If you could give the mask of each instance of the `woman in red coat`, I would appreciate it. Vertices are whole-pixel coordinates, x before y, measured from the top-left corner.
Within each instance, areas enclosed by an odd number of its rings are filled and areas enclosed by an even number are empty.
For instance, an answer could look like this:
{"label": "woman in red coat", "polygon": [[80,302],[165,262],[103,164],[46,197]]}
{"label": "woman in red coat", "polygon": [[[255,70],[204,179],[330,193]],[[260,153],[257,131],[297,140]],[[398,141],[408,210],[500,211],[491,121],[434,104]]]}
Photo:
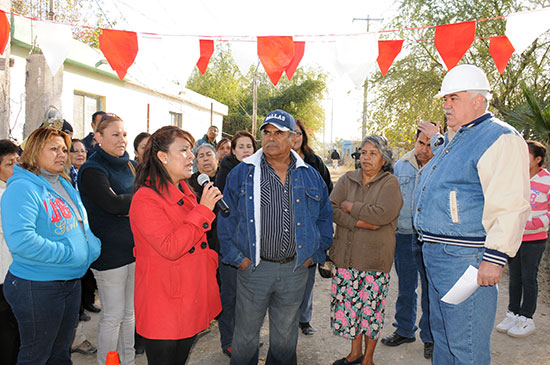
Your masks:
{"label": "woman in red coat", "polygon": [[218,258],[216,252],[208,248],[206,234],[216,216],[212,211],[216,203],[222,196],[219,190],[210,184],[206,185],[199,204],[184,180],[191,176],[194,156],[191,150],[195,139],[188,133],[171,125],[158,130],[150,137],[142,161],[138,168],[135,183],[136,192],[133,198],[129,214],[135,245],[136,268],[135,273],[135,312],[137,333],[144,337],[148,364],[184,364],[197,334],[208,327],[210,322],[222,310],[216,276]]}

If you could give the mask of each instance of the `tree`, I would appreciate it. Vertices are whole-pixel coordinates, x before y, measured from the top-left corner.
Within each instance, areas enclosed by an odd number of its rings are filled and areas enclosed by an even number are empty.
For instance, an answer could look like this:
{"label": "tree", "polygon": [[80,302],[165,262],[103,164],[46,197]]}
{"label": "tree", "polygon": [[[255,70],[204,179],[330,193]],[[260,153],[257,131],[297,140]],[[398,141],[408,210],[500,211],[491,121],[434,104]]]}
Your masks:
{"label": "tree", "polygon": [[[98,13],[94,5],[98,3],[90,0],[56,0],[53,4],[53,19],[59,22],[72,24],[73,37],[95,48],[99,48],[99,43],[98,39],[101,28],[112,27],[116,25],[116,21],[109,22],[102,12]],[[11,12],[41,20],[50,19],[50,0],[11,0]]]}
{"label": "tree", "polygon": [[[373,78],[376,98],[374,102],[376,112],[372,113],[372,117],[379,130],[384,130],[387,137],[397,146],[411,148],[417,123],[422,120],[443,121],[443,114],[440,101],[433,99],[439,88],[446,70],[437,56],[437,51],[433,42],[434,34],[433,28],[402,32],[399,36],[406,39],[402,53],[403,57],[394,63],[385,78],[378,74]],[[532,89],[536,96],[547,95],[550,90],[550,40],[544,36],[540,37],[526,50],[520,55],[514,54],[503,74],[499,75],[488,50],[489,42],[488,37],[505,34],[505,18],[476,23],[476,39],[460,63],[472,63],[484,69],[493,88],[493,97],[489,107],[499,117],[504,118],[507,112],[523,102],[523,98],[519,84],[522,80]],[[489,18],[542,7],[548,1],[536,0],[525,1],[519,0],[492,0],[488,1],[440,0],[429,1],[419,0],[401,0],[398,15],[391,26],[396,28],[418,27]]]}
{"label": "tree", "polygon": [[[525,139],[534,139],[546,144],[550,145],[550,97],[536,97],[532,89],[528,88],[524,81],[522,82],[521,89],[525,98],[524,102],[505,114],[511,124],[515,126],[523,135]],[[550,154],[550,149],[547,150]]]}
{"label": "tree", "polygon": [[[244,129],[251,130],[252,124],[252,107],[253,103],[252,88],[255,69],[251,68],[247,75],[241,75],[231,55],[230,46],[222,45],[217,48],[204,75],[195,70],[188,82],[186,87],[201,94],[217,100],[227,105],[229,109],[228,116],[224,118],[223,132],[233,135],[236,131]],[[315,130],[320,127],[324,118],[324,111],[321,104],[326,90],[326,75],[318,69],[299,67],[290,81],[283,75],[277,86],[273,86],[266,74],[259,69],[257,74],[258,116],[259,123],[273,109],[283,109],[290,113],[296,118],[302,119],[308,129]]]}

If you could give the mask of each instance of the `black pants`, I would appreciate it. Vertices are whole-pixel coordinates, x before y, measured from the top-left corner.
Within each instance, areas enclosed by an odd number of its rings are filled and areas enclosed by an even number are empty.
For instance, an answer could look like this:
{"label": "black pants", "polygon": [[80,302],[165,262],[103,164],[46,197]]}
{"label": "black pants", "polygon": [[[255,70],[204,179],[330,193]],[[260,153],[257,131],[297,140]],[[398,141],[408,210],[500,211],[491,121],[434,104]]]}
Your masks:
{"label": "black pants", "polygon": [[16,364],[17,360],[17,356],[19,351],[20,341],[18,326],[16,319],[9,305],[4,297],[3,290],[3,284],[0,284],[0,351],[1,363],[8,365]]}
{"label": "black pants", "polygon": [[192,346],[196,338],[196,334],[194,337],[178,340],[156,340],[143,338],[144,340],[146,356],[147,356],[148,364],[155,365],[176,365],[185,364],[189,355]]}
{"label": "black pants", "polygon": [[96,281],[93,274],[89,268],[86,273],[82,278],[81,282],[82,284],[82,297],[81,306],[89,306],[90,304],[94,304],[95,300],[95,291],[97,287]]}
{"label": "black pants", "polygon": [[538,269],[546,244],[546,239],[535,241],[523,241],[515,257],[509,259],[509,274],[510,278],[509,285],[509,303],[508,310],[513,313],[524,316],[527,318],[532,318],[536,309],[538,293]]}

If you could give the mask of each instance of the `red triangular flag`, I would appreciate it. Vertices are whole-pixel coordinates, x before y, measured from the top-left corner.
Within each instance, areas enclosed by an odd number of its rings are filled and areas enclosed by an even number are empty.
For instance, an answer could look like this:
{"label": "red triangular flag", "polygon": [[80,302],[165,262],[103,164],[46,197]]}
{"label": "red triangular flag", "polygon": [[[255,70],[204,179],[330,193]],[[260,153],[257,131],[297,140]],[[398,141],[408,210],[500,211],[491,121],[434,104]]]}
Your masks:
{"label": "red triangular flag", "polygon": [[2,54],[3,55],[10,37],[10,24],[7,18],[7,14],[3,11],[0,10],[0,54]]}
{"label": "red triangular flag", "polygon": [[301,41],[303,42],[294,42],[294,55],[289,65],[286,67],[285,72],[289,81],[291,79],[298,66],[300,62],[303,57],[305,49],[305,42]]}
{"label": "red triangular flag", "polygon": [[136,57],[138,50],[138,45],[137,34],[134,32],[109,29],[102,29],[102,32],[99,37],[99,45],[100,49],[105,56],[112,69],[116,72],[120,80],[123,80],[126,74],[128,69],[133,63]]}
{"label": "red triangular flag", "polygon": [[257,45],[258,55],[262,64],[272,83],[276,86],[283,73],[294,57],[294,44],[292,36],[267,36],[265,37],[257,37]]}
{"label": "red triangular flag", "polygon": [[205,40],[201,39],[200,42],[200,56],[198,61],[197,62],[197,68],[198,66],[200,72],[204,75],[206,71],[209,61],[214,51],[214,41],[212,40]]}
{"label": "red triangular flag", "polygon": [[503,73],[511,57],[515,50],[509,39],[505,36],[490,37],[489,51],[495,63],[500,74]]}
{"label": "red triangular flag", "polygon": [[450,70],[457,65],[460,60],[467,51],[475,39],[475,32],[476,24],[474,20],[469,22],[465,22],[452,24],[448,24],[436,26],[435,35],[435,45],[448,70]]}
{"label": "red triangular flag", "polygon": [[404,40],[379,40],[378,43],[379,52],[377,60],[380,69],[383,76],[385,76],[397,55],[401,52]]}

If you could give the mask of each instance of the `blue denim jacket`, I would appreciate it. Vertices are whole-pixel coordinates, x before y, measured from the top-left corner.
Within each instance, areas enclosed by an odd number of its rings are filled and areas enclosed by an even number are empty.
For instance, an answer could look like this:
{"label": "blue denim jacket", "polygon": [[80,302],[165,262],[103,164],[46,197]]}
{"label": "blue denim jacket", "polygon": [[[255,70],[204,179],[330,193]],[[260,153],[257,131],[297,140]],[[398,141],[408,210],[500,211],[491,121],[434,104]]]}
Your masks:
{"label": "blue denim jacket", "polygon": [[416,180],[419,169],[415,157],[415,149],[407,153],[400,159],[396,163],[394,167],[394,174],[399,180],[403,203],[398,220],[397,229],[397,233],[402,234],[413,234],[414,232],[412,224],[412,215],[414,199],[414,192],[416,184]]}
{"label": "blue denim jacket", "polygon": [[[238,267],[245,257],[249,258],[255,266],[259,264],[260,240],[261,235],[260,228],[260,163],[263,152],[261,148],[253,155],[245,159],[231,171],[227,177],[225,188],[223,193],[224,199],[231,209],[228,215],[218,214],[218,236],[221,246],[222,262]],[[317,171],[302,160],[295,152],[291,151],[297,159],[296,168],[290,174],[294,200],[294,215],[296,227],[297,262],[295,266],[302,265],[310,256],[315,264],[325,262],[325,251],[331,246],[333,235],[333,220],[332,209],[326,185]]]}
{"label": "blue denim jacket", "polygon": [[[422,241],[457,245],[469,247],[484,247],[487,233],[482,222],[484,211],[485,196],[477,168],[480,160],[486,152],[501,135],[512,133],[520,136],[516,130],[487,113],[479,118],[461,127],[450,141],[446,134],[444,144],[438,152],[420,172],[415,194],[414,225]],[[484,260],[501,264],[506,261],[507,254],[485,247]]]}
{"label": "blue denim jacket", "polygon": [[[414,194],[418,175],[418,173],[421,169],[418,165],[415,154],[415,148],[405,154],[402,158],[397,161],[394,166],[394,174],[399,180],[403,203],[398,220],[397,229],[397,233],[402,234],[414,234],[413,223]],[[430,139],[430,144],[432,152],[435,155],[441,146],[440,141],[444,139],[443,135],[437,133]]]}

